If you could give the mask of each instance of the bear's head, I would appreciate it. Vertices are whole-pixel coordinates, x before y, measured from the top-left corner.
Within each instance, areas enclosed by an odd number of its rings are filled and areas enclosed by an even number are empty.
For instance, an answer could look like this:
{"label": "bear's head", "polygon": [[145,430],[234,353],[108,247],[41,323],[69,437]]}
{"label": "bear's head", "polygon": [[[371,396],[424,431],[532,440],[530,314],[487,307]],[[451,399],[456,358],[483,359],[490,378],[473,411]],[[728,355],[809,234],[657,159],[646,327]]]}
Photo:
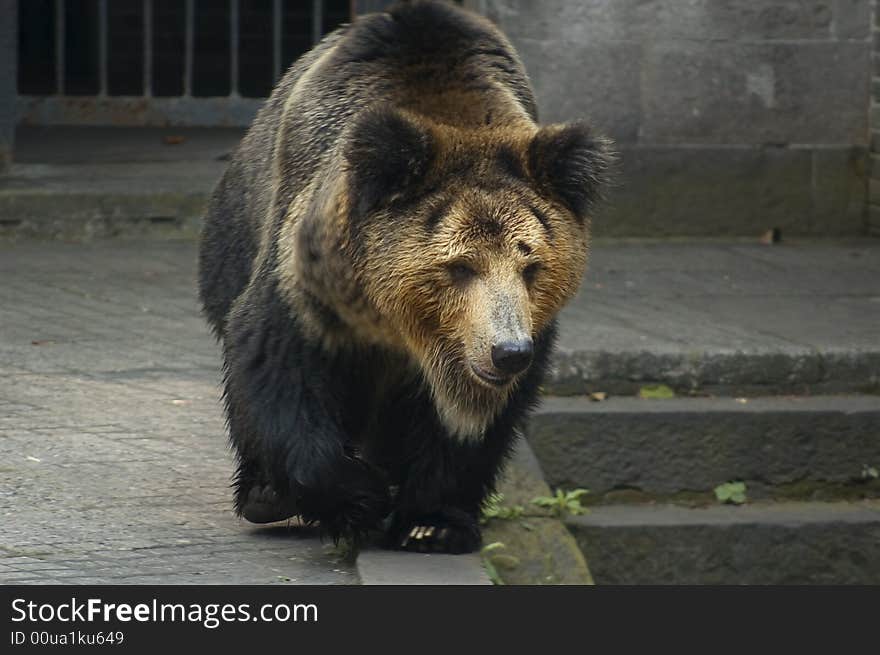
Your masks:
{"label": "bear's head", "polygon": [[609,142],[582,123],[536,127],[529,121],[470,130],[433,123],[391,107],[364,111],[345,141],[349,243],[356,253],[352,262],[364,291],[421,369],[442,420],[453,433],[462,437],[479,437],[531,366],[535,345],[566,301],[576,292],[586,265],[591,211],[605,184],[611,158]]}

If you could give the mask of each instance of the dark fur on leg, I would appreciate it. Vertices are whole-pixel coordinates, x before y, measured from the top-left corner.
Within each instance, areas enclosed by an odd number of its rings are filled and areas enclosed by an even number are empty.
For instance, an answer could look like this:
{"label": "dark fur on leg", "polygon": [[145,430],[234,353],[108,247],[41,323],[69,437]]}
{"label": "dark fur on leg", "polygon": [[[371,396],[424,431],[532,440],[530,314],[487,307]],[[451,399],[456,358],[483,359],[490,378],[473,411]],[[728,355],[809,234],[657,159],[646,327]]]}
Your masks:
{"label": "dark fur on leg", "polygon": [[483,503],[493,491],[528,412],[537,403],[539,386],[555,339],[555,322],[536,340],[535,359],[530,370],[520,382],[503,412],[498,416],[482,440],[458,441],[444,433],[444,428],[431,408],[429,398],[410,399],[401,414],[411,418],[396,446],[398,459],[396,472],[400,486],[393,515],[386,532],[388,547],[413,551],[458,553],[476,551],[481,545],[479,519]]}
{"label": "dark fur on leg", "polygon": [[334,539],[358,537],[379,524],[389,510],[388,485],[380,471],[355,456],[344,426],[345,399],[348,394],[343,371],[336,370],[332,357],[304,339],[289,310],[280,300],[271,274],[261,272],[237,301],[224,332],[225,396],[231,441],[240,458],[240,472],[237,482],[238,509],[243,512],[255,481],[254,467],[264,471],[280,498],[288,498],[305,523],[318,522],[324,532]]}

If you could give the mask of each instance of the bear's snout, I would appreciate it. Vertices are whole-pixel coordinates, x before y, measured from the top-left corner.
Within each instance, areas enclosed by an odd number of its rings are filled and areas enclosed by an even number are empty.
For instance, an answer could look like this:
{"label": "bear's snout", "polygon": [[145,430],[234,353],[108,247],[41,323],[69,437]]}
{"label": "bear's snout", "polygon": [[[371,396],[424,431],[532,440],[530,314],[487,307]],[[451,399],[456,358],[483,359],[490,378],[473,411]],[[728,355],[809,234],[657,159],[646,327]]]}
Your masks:
{"label": "bear's snout", "polygon": [[532,362],[534,347],[532,339],[528,338],[522,340],[506,341],[491,345],[491,368],[485,368],[475,363],[471,363],[472,370],[481,381],[495,387],[505,387],[512,381],[514,377],[527,369]]}
{"label": "bear's snout", "polygon": [[491,349],[491,356],[492,362],[496,369],[505,374],[510,376],[518,374],[524,371],[530,365],[533,354],[533,341],[530,339],[519,341],[508,341],[493,345]]}

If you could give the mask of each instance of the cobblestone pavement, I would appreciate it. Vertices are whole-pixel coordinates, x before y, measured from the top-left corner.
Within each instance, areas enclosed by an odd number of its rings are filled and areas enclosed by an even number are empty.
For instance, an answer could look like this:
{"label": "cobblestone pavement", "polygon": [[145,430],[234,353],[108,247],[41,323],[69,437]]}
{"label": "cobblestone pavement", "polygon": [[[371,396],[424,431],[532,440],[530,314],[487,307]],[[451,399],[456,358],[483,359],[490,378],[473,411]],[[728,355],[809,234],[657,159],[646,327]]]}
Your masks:
{"label": "cobblestone pavement", "polygon": [[[272,583],[277,582],[358,583],[353,565],[302,528],[259,528],[235,519],[231,510],[230,475],[232,471],[219,402],[218,350],[196,308],[194,242],[108,241],[83,244],[20,241],[0,244],[0,581]],[[721,381],[735,374],[747,382],[754,378],[810,384],[814,370],[844,385],[843,391],[877,382],[880,248],[874,240],[849,243],[791,243],[778,248],[749,244],[605,243],[594,248],[587,284],[562,314],[557,369],[585,371],[599,381],[656,379],[658,362],[671,361],[671,378],[681,378],[697,353],[705,370],[717,372]],[[583,391],[584,380],[574,379],[573,392]]]}
{"label": "cobblestone pavement", "polygon": [[354,567],[329,543],[322,543],[309,530],[281,525],[261,528],[236,519],[231,510],[230,475],[232,471],[219,400],[219,352],[198,312],[195,294],[195,246],[188,242],[105,242],[92,245],[22,242],[0,246],[0,583],[273,583],[358,584]]}

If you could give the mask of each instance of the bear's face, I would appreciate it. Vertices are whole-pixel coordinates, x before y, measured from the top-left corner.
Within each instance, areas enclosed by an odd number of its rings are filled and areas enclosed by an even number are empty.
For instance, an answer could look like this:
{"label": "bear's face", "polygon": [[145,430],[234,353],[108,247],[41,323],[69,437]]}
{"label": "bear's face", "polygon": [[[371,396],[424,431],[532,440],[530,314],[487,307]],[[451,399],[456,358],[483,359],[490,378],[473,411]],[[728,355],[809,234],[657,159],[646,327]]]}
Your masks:
{"label": "bear's face", "polygon": [[457,199],[437,220],[432,234],[417,248],[411,243],[406,270],[396,270],[404,304],[389,295],[385,306],[395,313],[408,336],[408,343],[431,384],[437,406],[447,425],[462,436],[479,435],[531,364],[535,340],[575,291],[584,269],[587,249],[587,231],[576,225],[554,224],[553,209],[538,197],[522,198],[507,188],[493,192],[477,188],[455,192]]}
{"label": "bear's face", "polygon": [[586,266],[588,243],[588,213],[608,164],[607,145],[581,126],[521,127],[482,132],[420,125],[396,111],[388,110],[363,118],[348,154],[350,237],[358,277],[367,296],[416,361],[430,387],[439,414],[451,432],[462,437],[479,437],[531,365],[534,343],[577,288]]}

